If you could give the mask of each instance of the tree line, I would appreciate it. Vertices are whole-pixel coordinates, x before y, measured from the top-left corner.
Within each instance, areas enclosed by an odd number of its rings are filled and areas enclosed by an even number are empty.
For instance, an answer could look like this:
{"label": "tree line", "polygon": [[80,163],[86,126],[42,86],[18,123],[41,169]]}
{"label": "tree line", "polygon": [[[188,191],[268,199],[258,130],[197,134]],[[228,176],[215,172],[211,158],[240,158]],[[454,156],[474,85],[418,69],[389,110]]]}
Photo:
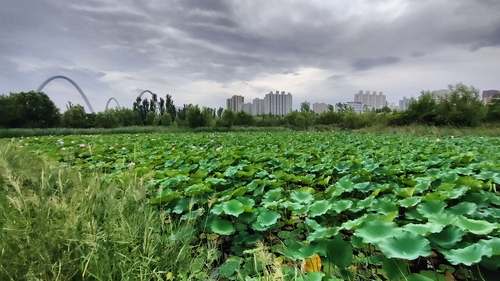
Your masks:
{"label": "tree line", "polygon": [[367,110],[359,114],[345,104],[338,104],[337,112],[330,104],[329,110],[320,114],[316,114],[304,103],[299,110],[295,110],[284,116],[268,115],[254,116],[242,111],[236,112],[219,108],[200,107],[191,104],[176,108],[172,96],[167,94],[165,98],[152,94],[151,99],[143,99],[139,96],[130,108],[118,108],[92,114],[86,113],[84,107],[78,104],[69,103],[63,114],[44,92],[30,92],[12,93],[8,95],[0,95],[0,127],[7,128],[45,128],[58,127],[81,128],[113,128],[127,126],[172,126],[196,128],[203,127],[230,128],[234,126],[275,127],[289,127],[299,129],[306,129],[312,126],[332,125],[346,129],[356,129],[375,125],[398,126],[413,124],[422,124],[440,126],[465,126],[474,127],[486,122],[493,122],[500,121],[500,96],[495,96],[489,104],[484,105],[480,98],[478,89],[458,83],[449,86],[450,94],[443,97],[437,98],[429,91],[423,91],[420,96],[410,104],[408,110],[400,111],[393,111],[386,107],[375,110]]}

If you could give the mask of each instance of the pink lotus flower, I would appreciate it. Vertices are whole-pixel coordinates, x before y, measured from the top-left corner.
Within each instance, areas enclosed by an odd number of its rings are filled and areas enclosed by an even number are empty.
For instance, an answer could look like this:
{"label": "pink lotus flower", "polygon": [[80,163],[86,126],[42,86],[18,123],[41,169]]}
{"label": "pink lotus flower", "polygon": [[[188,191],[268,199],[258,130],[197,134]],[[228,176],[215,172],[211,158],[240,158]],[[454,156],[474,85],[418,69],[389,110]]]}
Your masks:
{"label": "pink lotus flower", "polygon": [[428,138],[428,137],[426,137],[425,139],[427,142]]}
{"label": "pink lotus flower", "polygon": [[20,138],[19,142],[23,142],[22,138],[21,140]]}
{"label": "pink lotus flower", "polygon": [[112,146],[108,148],[111,150],[114,148]]}
{"label": "pink lotus flower", "polygon": [[62,151],[66,151],[66,148],[64,147],[61,148]]}
{"label": "pink lotus flower", "polygon": [[80,148],[85,148],[86,145],[82,143],[82,144],[79,145]]}
{"label": "pink lotus flower", "polygon": [[210,142],[214,142],[213,138]]}
{"label": "pink lotus flower", "polygon": [[28,146],[28,143],[25,143],[25,146]]}
{"label": "pink lotus flower", "polygon": [[436,142],[440,142],[440,139],[438,138],[437,137]]}
{"label": "pink lotus flower", "polygon": [[171,150],[174,151],[175,149],[173,146]]}
{"label": "pink lotus flower", "polygon": [[131,162],[127,165],[130,167],[136,166],[135,165],[135,163],[133,162]]}
{"label": "pink lotus flower", "polygon": [[194,149],[196,149],[196,146],[192,146],[191,148]]}
{"label": "pink lotus flower", "polygon": [[220,152],[223,147],[221,146],[217,148],[216,147],[216,152]]}
{"label": "pink lotus flower", "polygon": [[127,149],[124,147],[122,147],[121,150],[124,151]]}

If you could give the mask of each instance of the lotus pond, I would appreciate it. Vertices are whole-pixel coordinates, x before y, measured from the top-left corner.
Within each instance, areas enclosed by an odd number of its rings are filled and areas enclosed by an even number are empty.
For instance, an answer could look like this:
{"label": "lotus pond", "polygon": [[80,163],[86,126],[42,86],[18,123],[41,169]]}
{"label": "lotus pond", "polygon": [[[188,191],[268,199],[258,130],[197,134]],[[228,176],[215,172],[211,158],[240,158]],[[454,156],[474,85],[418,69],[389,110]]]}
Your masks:
{"label": "lotus pond", "polygon": [[[276,132],[272,133],[214,133],[107,135],[25,138],[17,140],[22,148],[85,171],[101,171],[108,174],[110,180],[119,180],[124,173],[132,173],[149,178],[149,199],[164,215],[166,224],[194,220],[198,226],[184,243],[211,245],[217,247],[221,262],[216,266],[218,278],[225,280],[242,280],[264,270],[280,271],[285,280],[289,276],[303,280],[498,280],[500,261],[500,195],[500,139],[481,137],[431,137],[343,133]],[[265,253],[267,258],[265,262],[256,255],[257,251]],[[295,272],[302,266],[302,274]]]}

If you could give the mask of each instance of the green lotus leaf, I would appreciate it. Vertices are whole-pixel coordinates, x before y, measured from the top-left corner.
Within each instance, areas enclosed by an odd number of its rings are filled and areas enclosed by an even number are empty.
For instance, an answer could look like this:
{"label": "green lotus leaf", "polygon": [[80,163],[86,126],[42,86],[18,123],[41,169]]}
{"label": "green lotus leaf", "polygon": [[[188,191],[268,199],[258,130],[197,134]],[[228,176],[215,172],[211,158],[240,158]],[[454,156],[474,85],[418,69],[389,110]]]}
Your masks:
{"label": "green lotus leaf", "polygon": [[314,197],[309,193],[297,191],[293,191],[290,196],[290,198],[300,203],[309,204],[313,202],[314,201]]}
{"label": "green lotus leaf", "polygon": [[484,235],[488,234],[493,231],[493,230],[498,229],[498,224],[492,223],[482,220],[475,220],[469,219],[463,216],[459,216],[457,222],[456,220],[456,225],[466,231],[468,231],[477,235]]}
{"label": "green lotus leaf", "polygon": [[234,233],[235,232],[235,228],[233,224],[229,221],[223,219],[217,218],[210,224],[210,226],[212,231],[215,233],[222,235],[230,235]]}
{"label": "green lotus leaf", "polygon": [[442,251],[446,259],[453,265],[463,264],[467,266],[480,262],[483,256],[490,257],[492,254],[492,248],[486,244],[482,244],[476,243],[461,249],[455,249],[447,251]]}
{"label": "green lotus leaf", "polygon": [[458,217],[457,215],[452,214],[445,212],[441,212],[443,213],[436,214],[433,216],[428,218],[428,221],[433,223],[440,224],[445,226],[454,224]]}
{"label": "green lotus leaf", "polygon": [[224,202],[223,206],[223,210],[226,214],[231,215],[237,217],[244,212],[244,205],[239,201],[234,199],[227,202]]}
{"label": "green lotus leaf", "polygon": [[[421,270],[418,274],[429,279],[433,281],[450,281],[452,280],[447,280],[445,276],[441,274],[439,274],[434,270]],[[409,278],[408,280],[410,280]]]}
{"label": "green lotus leaf", "polygon": [[210,211],[212,213],[218,215],[222,214],[223,210],[224,203],[219,203],[221,204],[217,204],[213,205],[213,206]]}
{"label": "green lotus leaf", "polygon": [[417,207],[417,211],[423,216],[427,218],[429,218],[435,215],[440,213],[445,209],[446,205],[446,203],[442,201],[436,200],[432,200],[424,203],[419,204]]}
{"label": "green lotus leaf", "polygon": [[315,230],[319,229],[323,229],[324,227],[319,224],[319,223],[312,219],[306,218],[305,218],[304,222],[309,226]]}
{"label": "green lotus leaf", "polygon": [[270,210],[265,210],[259,213],[257,220],[263,227],[274,225],[281,216],[280,214],[274,211]]}
{"label": "green lotus leaf", "polygon": [[491,257],[483,257],[479,264],[484,267],[490,270],[498,270],[496,269],[500,268],[500,256],[493,256]]}
{"label": "green lotus leaf", "polygon": [[383,254],[389,258],[399,258],[408,260],[412,260],[416,259],[421,256],[427,256],[431,254],[431,249],[429,241],[420,235],[414,233],[406,232],[402,232],[401,234],[381,240],[378,244]]}
{"label": "green lotus leaf", "polygon": [[396,259],[391,259],[384,257],[382,259],[382,268],[385,273],[386,277],[387,275],[388,280],[406,280],[406,276],[409,274],[408,270],[408,266],[404,260]]}
{"label": "green lotus leaf", "polygon": [[457,242],[461,241],[465,231],[458,227],[454,225],[450,225],[445,227],[441,232],[432,234],[427,237],[431,243],[432,247],[436,248],[438,246],[442,248],[448,249],[453,247]]}
{"label": "green lotus leaf", "polygon": [[177,203],[172,212],[177,214],[181,214],[183,212],[189,209],[189,204],[190,206],[191,199],[187,198],[181,198]]}
{"label": "green lotus leaf", "polygon": [[344,191],[345,192],[349,192],[354,190],[354,183],[346,177],[344,177],[335,183],[335,187]]}
{"label": "green lotus leaf", "polygon": [[461,202],[456,205],[447,209],[448,212],[457,215],[462,215],[466,214],[469,215],[473,213],[477,210],[477,206],[475,203],[469,202]]}
{"label": "green lotus leaf", "polygon": [[336,238],[326,240],[323,244],[323,246],[326,251],[326,255],[329,261],[334,264],[341,269],[349,267],[351,265],[353,258],[353,250],[351,244],[339,237],[334,237]]}
{"label": "green lotus leaf", "polygon": [[483,244],[488,246],[492,248],[492,255],[499,256],[500,256],[500,238],[496,237],[492,237],[491,239],[486,240],[482,239],[478,241],[479,244]]}
{"label": "green lotus leaf", "polygon": [[321,272],[309,272],[304,276],[303,280],[306,281],[321,281],[325,275],[325,273]]}
{"label": "green lotus leaf", "polygon": [[328,228],[323,228],[317,229],[313,232],[308,235],[306,240],[310,241],[314,241],[318,239],[327,238],[329,238],[333,236],[338,235],[339,231],[339,228],[337,227],[326,227]]}
{"label": "green lotus leaf", "polygon": [[376,244],[380,241],[386,238],[394,236],[401,232],[396,223],[390,222],[386,222],[380,219],[376,219],[374,220],[367,220],[355,231],[354,235],[362,238],[365,243]]}
{"label": "green lotus leaf", "polygon": [[412,207],[421,202],[422,198],[423,197],[407,197],[409,198],[402,199],[398,201],[398,204],[403,207],[410,208],[408,207]]}
{"label": "green lotus leaf", "polygon": [[402,230],[410,232],[419,234],[423,236],[427,236],[431,233],[438,233],[442,231],[444,227],[444,225],[429,222],[425,224],[412,224],[412,223],[404,225],[402,228]]}
{"label": "green lotus leaf", "polygon": [[230,277],[236,272],[240,269],[240,265],[238,262],[234,261],[226,261],[220,266],[219,266],[218,270],[221,277],[225,278],[229,278]]}
{"label": "green lotus leaf", "polygon": [[242,204],[246,206],[253,207],[255,204],[255,200],[252,199],[247,197],[236,197],[238,198],[234,198],[237,200],[242,203]]}
{"label": "green lotus leaf", "polygon": [[374,197],[372,196],[370,196],[358,202],[356,205],[357,208],[366,208],[370,206],[376,201]]}
{"label": "green lotus leaf", "polygon": [[329,207],[329,202],[325,200],[315,201],[310,207],[309,212],[310,217],[314,217],[325,214],[328,211]]}
{"label": "green lotus leaf", "polygon": [[330,208],[336,211],[338,213],[340,213],[346,210],[351,207],[353,203],[352,202],[351,200],[336,200],[332,201],[331,199]]}

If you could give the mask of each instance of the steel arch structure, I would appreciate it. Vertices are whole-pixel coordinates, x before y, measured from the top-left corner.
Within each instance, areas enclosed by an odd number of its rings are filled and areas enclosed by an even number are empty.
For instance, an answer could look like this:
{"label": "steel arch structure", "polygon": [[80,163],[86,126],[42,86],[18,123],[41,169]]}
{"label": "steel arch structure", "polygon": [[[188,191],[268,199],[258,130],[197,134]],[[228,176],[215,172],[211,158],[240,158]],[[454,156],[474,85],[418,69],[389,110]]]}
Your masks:
{"label": "steel arch structure", "polygon": [[111,97],[107,102],[105,107],[105,111],[109,110],[108,109],[109,103],[112,101],[110,100],[114,100],[117,105],[117,108],[120,109],[121,107],[119,103],[115,98]]}
{"label": "steel arch structure", "polygon": [[77,90],[81,95],[89,109],[92,113],[95,113],[89,101],[84,93],[78,85],[71,79],[65,76],[61,75],[58,75],[51,77],[46,80],[38,87],[36,91],[39,92],[49,83],[53,80],[58,79],[63,79],[71,83]]}
{"label": "steel arch structure", "polygon": [[142,96],[146,93],[151,93],[149,94],[154,95],[154,93],[149,90],[145,90],[141,92],[138,96],[138,98],[142,98]]}

